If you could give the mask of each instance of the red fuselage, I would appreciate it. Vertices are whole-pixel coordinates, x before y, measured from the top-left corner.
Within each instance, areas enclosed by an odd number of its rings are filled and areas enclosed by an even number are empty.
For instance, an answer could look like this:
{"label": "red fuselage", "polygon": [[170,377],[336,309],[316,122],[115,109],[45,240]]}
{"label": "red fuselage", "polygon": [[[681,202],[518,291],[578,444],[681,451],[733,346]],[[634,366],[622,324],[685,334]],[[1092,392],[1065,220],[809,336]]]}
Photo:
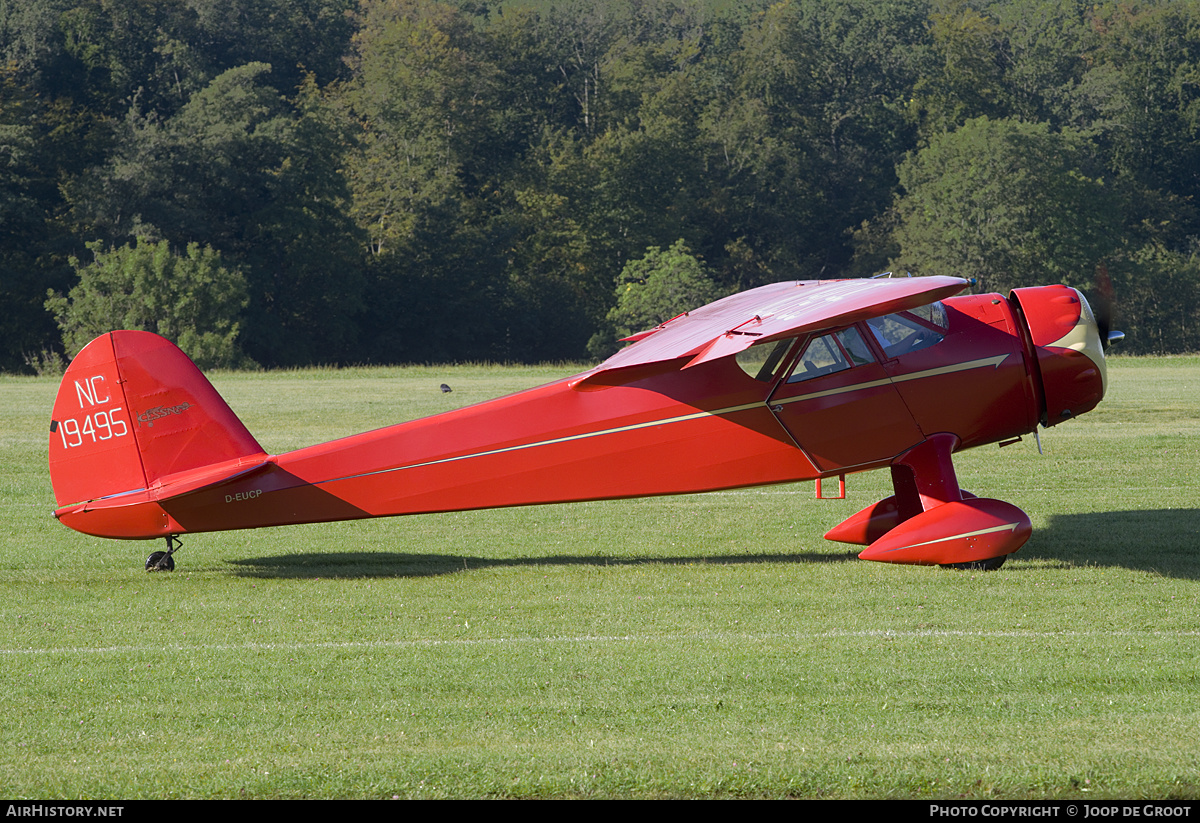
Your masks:
{"label": "red fuselage", "polygon": [[[278,455],[241,455],[222,466],[222,480],[194,483],[188,471],[146,483],[147,487],[78,503],[60,498],[56,517],[73,529],[105,537],[146,538],[184,533],[444,511],[697,492],[805,480],[880,468],[933,435],[952,434],[961,449],[1013,438],[1092,408],[1103,394],[1103,355],[1070,343],[1068,332],[1081,326],[1078,294],[1064,286],[1021,290],[1013,301],[994,294],[944,299],[938,316],[906,317],[917,334],[890,347],[884,331],[867,321],[773,342],[779,353],[773,368],[758,371],[729,355],[680,370],[678,362],[611,385],[588,379],[589,373],[462,409]],[[831,369],[814,354],[818,339],[846,363]],[[60,435],[63,448],[75,443],[61,432],[51,436],[52,467]],[[1075,314],[1053,302],[1075,298]],[[107,419],[110,437],[118,424],[115,413]],[[1044,385],[1050,376],[1067,390]],[[175,398],[167,411],[188,405]],[[125,427],[139,424],[129,415]]]}

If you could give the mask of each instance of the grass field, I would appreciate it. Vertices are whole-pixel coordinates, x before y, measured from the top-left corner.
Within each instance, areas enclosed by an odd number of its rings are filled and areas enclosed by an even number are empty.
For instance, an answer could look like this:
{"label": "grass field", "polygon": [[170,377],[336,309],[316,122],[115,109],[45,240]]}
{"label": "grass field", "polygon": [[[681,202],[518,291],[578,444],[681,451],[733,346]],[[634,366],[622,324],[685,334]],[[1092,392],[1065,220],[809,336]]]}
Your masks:
{"label": "grass field", "polygon": [[[998,573],[869,564],[820,537],[827,528],[889,491],[886,473],[852,476],[846,501],[815,501],[810,484],[696,496],[429,516],[187,537],[174,574],[146,575],[141,564],[159,544],[91,539],[57,525],[44,458],[53,380],[0,376],[0,501],[7,523],[0,550],[0,797],[17,798],[315,797],[609,797],[1198,798],[1200,785],[1200,358],[1112,360],[1110,395],[1100,409],[1042,434],[1044,456],[1032,442],[968,452],[956,461],[963,487],[1024,507],[1035,523],[1033,539]],[[269,451],[280,451],[481,400],[561,376],[570,369],[462,367],[216,374],[213,381]]]}

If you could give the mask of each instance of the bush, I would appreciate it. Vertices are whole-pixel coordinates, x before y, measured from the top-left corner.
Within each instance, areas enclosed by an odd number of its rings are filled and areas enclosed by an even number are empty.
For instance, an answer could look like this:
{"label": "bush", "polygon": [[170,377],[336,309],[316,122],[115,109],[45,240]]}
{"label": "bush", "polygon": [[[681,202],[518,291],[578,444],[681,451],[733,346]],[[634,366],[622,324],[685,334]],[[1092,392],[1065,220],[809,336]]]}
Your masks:
{"label": "bush", "polygon": [[112,330],[124,329],[152,331],[174,342],[202,368],[250,366],[236,343],[239,330],[238,318],[248,301],[244,275],[223,265],[218,251],[191,243],[182,256],[171,251],[168,243],[138,239],[137,244],[104,251],[102,243],[88,244],[95,260],[83,266],[75,257],[71,262],[80,280],[67,296],[51,291],[45,305],[57,321],[68,356],[72,357],[96,336]]}
{"label": "bush", "polygon": [[698,258],[692,255],[683,240],[678,240],[667,251],[652,246],[643,257],[627,264],[619,275],[616,290],[617,304],[608,312],[606,325],[588,343],[589,352],[595,357],[606,357],[616,350],[620,339],[658,325],[678,315],[719,299],[728,293],[715,283],[711,273]]}

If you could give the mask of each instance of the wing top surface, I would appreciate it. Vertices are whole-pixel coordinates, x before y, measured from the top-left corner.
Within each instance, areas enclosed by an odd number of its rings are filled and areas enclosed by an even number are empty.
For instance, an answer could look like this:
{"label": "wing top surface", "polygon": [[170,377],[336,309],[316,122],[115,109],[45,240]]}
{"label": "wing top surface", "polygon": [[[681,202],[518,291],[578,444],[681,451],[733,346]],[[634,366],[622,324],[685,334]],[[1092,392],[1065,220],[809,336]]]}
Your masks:
{"label": "wing top surface", "polygon": [[601,375],[618,371],[641,374],[646,366],[690,358],[678,368],[686,369],[717,358],[733,355],[757,343],[776,340],[821,329],[847,325],[863,320],[929,304],[961,291],[970,282],[961,278],[937,276],[887,279],[853,279],[833,281],[793,281],[771,284],[723,298],[632,337],[636,341],[589,372],[579,383],[608,383]]}

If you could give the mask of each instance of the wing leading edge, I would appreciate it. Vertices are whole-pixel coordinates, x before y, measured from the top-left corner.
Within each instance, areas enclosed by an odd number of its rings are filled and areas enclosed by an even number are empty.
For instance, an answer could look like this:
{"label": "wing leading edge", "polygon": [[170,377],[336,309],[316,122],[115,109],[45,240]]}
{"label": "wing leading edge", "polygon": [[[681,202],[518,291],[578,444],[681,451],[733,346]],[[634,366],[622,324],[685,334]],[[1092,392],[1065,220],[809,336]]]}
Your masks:
{"label": "wing leading edge", "polygon": [[853,279],[830,281],[793,281],[771,284],[723,298],[632,337],[636,342],[609,358],[573,384],[578,389],[616,385],[668,367],[675,360],[689,359],[673,368],[687,369],[715,359],[733,355],[755,344],[839,326],[922,306],[956,294],[970,283],[962,278],[936,276],[887,279]]}

